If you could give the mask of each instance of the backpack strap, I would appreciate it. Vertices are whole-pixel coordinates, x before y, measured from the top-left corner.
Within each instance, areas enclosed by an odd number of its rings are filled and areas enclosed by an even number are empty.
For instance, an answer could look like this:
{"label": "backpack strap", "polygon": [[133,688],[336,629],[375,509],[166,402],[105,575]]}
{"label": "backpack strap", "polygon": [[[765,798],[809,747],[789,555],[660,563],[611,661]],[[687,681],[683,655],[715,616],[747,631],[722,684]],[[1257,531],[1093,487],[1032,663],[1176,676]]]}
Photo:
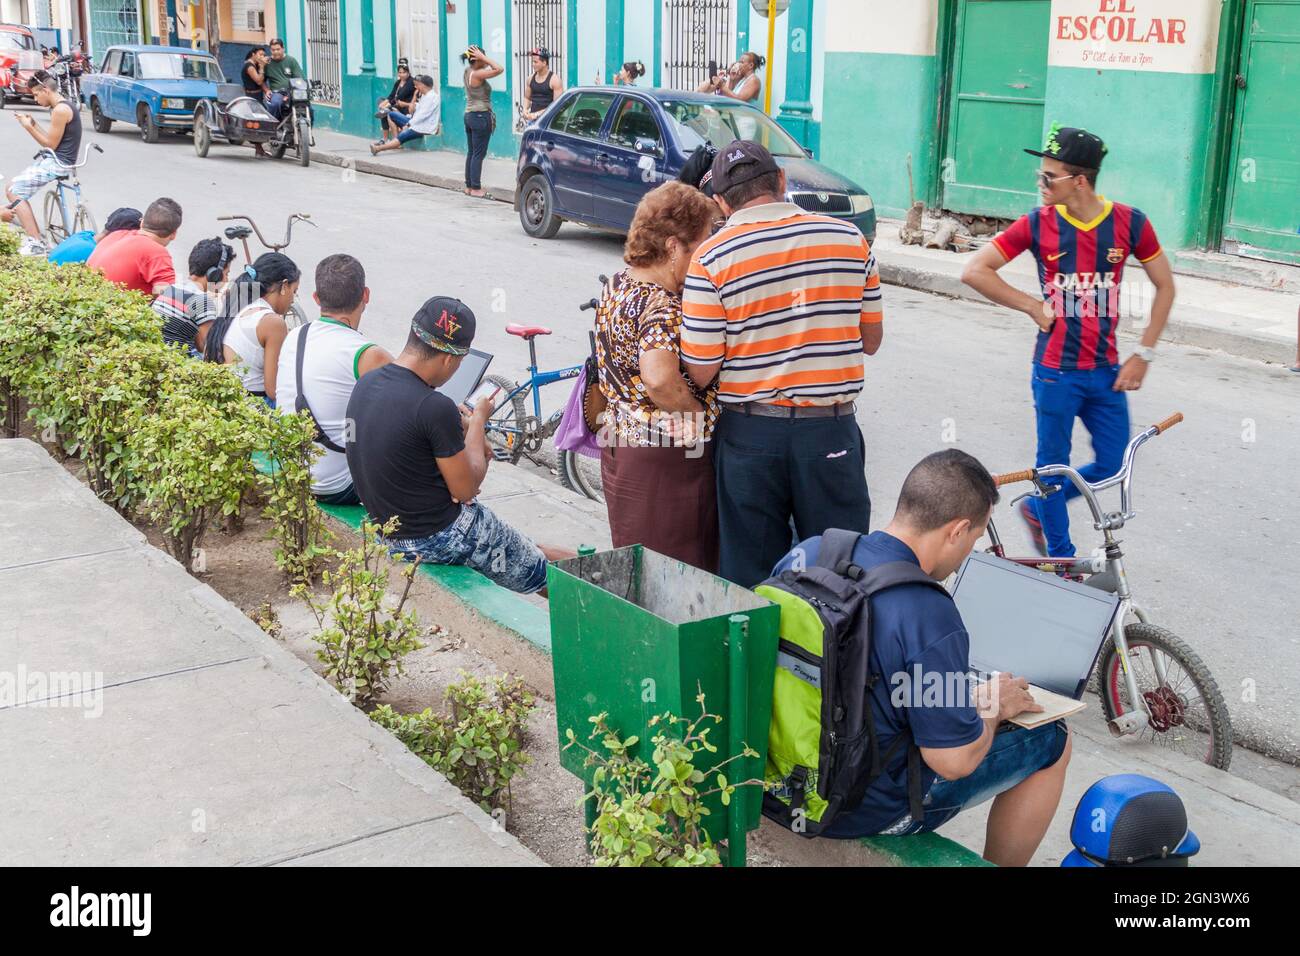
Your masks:
{"label": "backpack strap", "polygon": [[930,586],[946,596],[952,597],[943,585],[929,576],[917,565],[909,561],[894,561],[879,565],[863,575],[859,581],[859,585],[869,598],[882,591],[899,585],[912,583]]}
{"label": "backpack strap", "polygon": [[306,399],[303,388],[303,374],[307,336],[314,323],[306,323],[301,329],[297,344],[295,365],[296,385],[295,411],[299,413],[306,411],[316,429],[314,441],[331,451],[346,454],[346,449],[333,442],[324,431]]}
{"label": "backpack strap", "polygon": [[842,529],[828,529],[822,534],[816,566],[830,570],[836,574],[857,581],[862,578],[863,572],[853,561],[853,555],[857,544],[863,535]]}

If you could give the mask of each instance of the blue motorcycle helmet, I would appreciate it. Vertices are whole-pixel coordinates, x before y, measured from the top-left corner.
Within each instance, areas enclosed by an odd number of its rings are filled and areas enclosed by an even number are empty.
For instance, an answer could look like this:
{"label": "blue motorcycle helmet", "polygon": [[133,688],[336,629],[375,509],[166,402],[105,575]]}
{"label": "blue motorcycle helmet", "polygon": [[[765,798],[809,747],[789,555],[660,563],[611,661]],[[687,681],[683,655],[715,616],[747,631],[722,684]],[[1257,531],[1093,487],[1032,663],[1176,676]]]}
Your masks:
{"label": "blue motorcycle helmet", "polygon": [[1071,839],[1074,849],[1061,863],[1061,867],[1186,867],[1188,859],[1200,850],[1200,841],[1188,827],[1185,807],[1175,791],[1164,783],[1139,774],[1118,774],[1101,778],[1085,792],[1076,807],[1071,828]]}

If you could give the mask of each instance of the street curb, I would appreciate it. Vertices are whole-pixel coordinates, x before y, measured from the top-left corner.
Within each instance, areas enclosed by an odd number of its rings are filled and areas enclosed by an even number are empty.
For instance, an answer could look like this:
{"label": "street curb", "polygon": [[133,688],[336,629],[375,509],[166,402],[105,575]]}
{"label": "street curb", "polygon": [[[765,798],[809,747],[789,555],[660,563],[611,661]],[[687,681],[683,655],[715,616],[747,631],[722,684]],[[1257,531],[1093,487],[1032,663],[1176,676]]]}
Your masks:
{"label": "street curb", "polygon": [[[396,167],[376,161],[363,159],[355,160],[332,153],[316,151],[311,154],[314,161],[341,168],[349,168],[361,173],[464,193],[464,184],[460,179]],[[487,198],[513,205],[515,198],[515,189],[486,186]]]}

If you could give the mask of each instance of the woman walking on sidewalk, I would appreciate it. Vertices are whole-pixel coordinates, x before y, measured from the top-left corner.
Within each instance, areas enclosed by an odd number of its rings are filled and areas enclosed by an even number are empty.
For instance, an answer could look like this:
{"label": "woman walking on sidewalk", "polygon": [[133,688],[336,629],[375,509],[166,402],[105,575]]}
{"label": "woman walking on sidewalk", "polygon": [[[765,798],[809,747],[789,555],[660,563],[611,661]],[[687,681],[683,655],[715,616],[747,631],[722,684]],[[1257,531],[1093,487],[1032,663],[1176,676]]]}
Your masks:
{"label": "woman walking on sidewalk", "polygon": [[496,118],[491,106],[492,88],[488,80],[504,72],[503,67],[489,58],[479,46],[470,46],[460,57],[468,63],[463,75],[466,101],[464,120],[467,139],[467,151],[465,177],[467,195],[484,198],[487,194],[482,187],[481,176],[483,161],[487,154],[489,141],[496,125]]}

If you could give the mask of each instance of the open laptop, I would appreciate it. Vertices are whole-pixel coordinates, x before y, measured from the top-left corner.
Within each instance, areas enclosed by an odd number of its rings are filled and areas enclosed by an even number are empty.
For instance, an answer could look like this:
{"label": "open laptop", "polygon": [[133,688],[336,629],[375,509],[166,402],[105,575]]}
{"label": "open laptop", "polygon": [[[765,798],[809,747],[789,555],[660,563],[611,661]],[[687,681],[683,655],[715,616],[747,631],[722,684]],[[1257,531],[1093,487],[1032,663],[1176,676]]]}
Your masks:
{"label": "open laptop", "polygon": [[970,638],[970,662],[973,672],[1009,672],[1053,693],[1079,700],[1117,613],[1119,598],[1114,594],[1018,565],[985,553],[975,553],[962,566],[952,594]]}
{"label": "open laptop", "polygon": [[465,403],[478,388],[493,358],[491,354],[485,353],[471,348],[465,356],[456,372],[449,381],[439,387],[438,391],[458,405]]}

